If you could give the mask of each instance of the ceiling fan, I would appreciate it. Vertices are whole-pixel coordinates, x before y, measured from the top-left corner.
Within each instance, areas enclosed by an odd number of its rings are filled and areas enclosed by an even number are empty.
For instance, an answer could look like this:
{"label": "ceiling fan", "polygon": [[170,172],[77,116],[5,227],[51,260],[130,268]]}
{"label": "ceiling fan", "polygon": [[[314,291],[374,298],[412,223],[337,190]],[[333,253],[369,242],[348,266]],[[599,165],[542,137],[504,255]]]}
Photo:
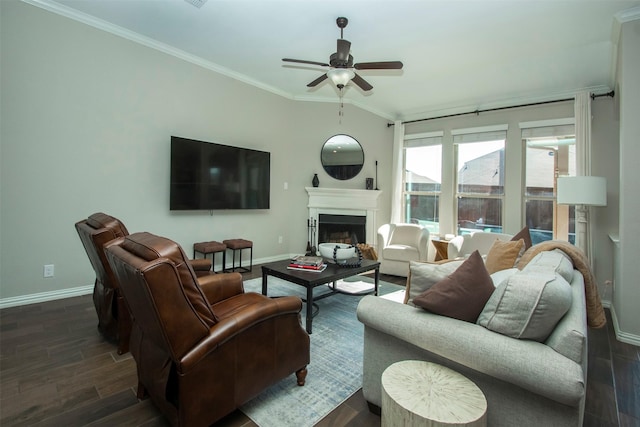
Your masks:
{"label": "ceiling fan", "polygon": [[282,58],[283,61],[288,62],[308,64],[331,68],[326,73],[309,83],[306,87],[314,87],[329,78],[341,91],[350,80],[364,91],[372,90],[373,86],[352,70],[377,70],[402,69],[403,63],[399,61],[393,61],[353,63],[353,57],[350,53],[350,49],[351,43],[343,38],[343,29],[348,25],[348,19],[344,17],[339,17],[336,21],[341,33],[341,38],[337,40],[337,51],[331,55],[328,63],[287,58]]}

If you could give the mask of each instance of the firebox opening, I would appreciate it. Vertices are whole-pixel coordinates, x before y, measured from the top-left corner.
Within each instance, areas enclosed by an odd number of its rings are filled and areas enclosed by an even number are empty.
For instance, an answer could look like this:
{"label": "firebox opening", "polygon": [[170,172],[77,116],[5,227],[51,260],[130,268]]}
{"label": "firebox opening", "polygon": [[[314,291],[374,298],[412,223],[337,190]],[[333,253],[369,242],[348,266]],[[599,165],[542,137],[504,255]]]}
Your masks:
{"label": "firebox opening", "polygon": [[323,214],[319,214],[318,237],[318,243],[324,243],[328,242],[335,243],[345,243],[349,244],[366,243],[366,216],[339,215]]}

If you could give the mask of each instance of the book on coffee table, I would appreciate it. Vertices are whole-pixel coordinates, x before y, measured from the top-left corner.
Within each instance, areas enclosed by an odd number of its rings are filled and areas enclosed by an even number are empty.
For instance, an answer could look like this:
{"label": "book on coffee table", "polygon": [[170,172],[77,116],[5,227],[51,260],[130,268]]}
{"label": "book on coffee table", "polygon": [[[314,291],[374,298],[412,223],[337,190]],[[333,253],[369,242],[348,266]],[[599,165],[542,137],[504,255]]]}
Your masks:
{"label": "book on coffee table", "polygon": [[325,270],[327,266],[326,264],[322,264],[319,266],[302,265],[293,263],[292,263],[287,266],[287,269],[294,270],[304,271],[309,272],[321,272]]}
{"label": "book on coffee table", "polygon": [[312,256],[300,255],[293,258],[292,257],[291,264],[306,266],[310,266],[319,267],[323,265],[323,258],[318,256]]}

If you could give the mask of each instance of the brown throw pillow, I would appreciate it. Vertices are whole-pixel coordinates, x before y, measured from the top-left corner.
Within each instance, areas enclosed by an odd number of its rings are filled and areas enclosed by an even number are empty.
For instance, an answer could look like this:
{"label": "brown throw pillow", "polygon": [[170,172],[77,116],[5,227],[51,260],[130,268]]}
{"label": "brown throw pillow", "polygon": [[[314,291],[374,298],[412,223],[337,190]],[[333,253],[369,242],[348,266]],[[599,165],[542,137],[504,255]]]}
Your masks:
{"label": "brown throw pillow", "polygon": [[491,274],[506,269],[514,267],[516,261],[524,244],[524,240],[521,239],[517,241],[504,241],[496,240],[493,244],[486,258],[485,262],[487,271]]}
{"label": "brown throw pillow", "polygon": [[524,243],[524,250],[528,249],[532,246],[532,242],[529,229],[527,225],[515,235],[511,240],[512,241],[517,241],[521,239],[523,239]]}
{"label": "brown throw pillow", "polygon": [[478,317],[495,289],[491,278],[484,265],[482,258],[476,249],[458,269],[446,278],[436,284],[413,300],[414,304],[436,314],[475,323]]}

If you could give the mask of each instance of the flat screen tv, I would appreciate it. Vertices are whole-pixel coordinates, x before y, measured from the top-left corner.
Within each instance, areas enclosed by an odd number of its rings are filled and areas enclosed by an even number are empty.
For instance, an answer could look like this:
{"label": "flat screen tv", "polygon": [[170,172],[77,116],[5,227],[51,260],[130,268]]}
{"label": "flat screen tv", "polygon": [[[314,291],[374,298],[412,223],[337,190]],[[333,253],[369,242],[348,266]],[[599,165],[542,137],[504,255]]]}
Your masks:
{"label": "flat screen tv", "polygon": [[234,209],[270,209],[270,152],[254,150],[172,136],[171,141],[170,206],[170,210],[211,210]]}

